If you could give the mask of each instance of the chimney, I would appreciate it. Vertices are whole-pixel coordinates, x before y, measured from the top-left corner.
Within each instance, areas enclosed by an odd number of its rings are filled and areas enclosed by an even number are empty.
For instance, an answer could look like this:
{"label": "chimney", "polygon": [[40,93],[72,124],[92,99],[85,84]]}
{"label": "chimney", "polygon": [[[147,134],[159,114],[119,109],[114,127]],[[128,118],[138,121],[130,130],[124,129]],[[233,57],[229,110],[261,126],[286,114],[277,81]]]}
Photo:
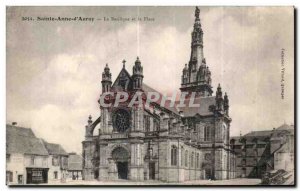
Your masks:
{"label": "chimney", "polygon": [[15,126],[17,125],[17,122],[12,122],[12,125]]}

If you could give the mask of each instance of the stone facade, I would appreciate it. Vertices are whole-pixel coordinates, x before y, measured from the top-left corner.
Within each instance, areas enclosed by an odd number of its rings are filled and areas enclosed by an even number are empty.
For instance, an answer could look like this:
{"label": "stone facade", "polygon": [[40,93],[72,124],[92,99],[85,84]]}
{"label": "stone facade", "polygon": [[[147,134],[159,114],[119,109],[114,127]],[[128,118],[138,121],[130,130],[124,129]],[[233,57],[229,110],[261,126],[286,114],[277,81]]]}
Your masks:
{"label": "stone facade", "polygon": [[294,132],[294,127],[295,126],[291,125],[292,126],[285,124],[280,127],[274,130],[270,139],[271,145],[271,153],[273,153],[274,163],[274,170],[277,170],[282,169],[286,171],[294,171],[295,167],[294,154],[295,153],[294,146],[294,139],[295,141]]}
{"label": "stone facade", "polygon": [[[195,93],[195,104],[199,103],[201,107],[191,108],[186,106],[181,108],[179,101],[175,102],[175,106],[168,105],[162,106],[157,102],[151,103],[150,107],[139,107],[135,105],[128,107],[128,102],[134,99],[133,95],[137,93],[144,95],[150,92],[158,92],[143,83],[143,67],[139,58],[135,62],[131,76],[125,68],[125,61],[122,69],[114,83],[112,83],[110,68],[106,65],[102,76],[102,93],[113,92],[130,92],[129,101],[123,103],[117,107],[104,107],[100,104],[101,115],[94,121],[89,117],[86,129],[85,139],[82,143],[83,149],[83,179],[88,180],[96,179],[101,180],[107,180],[126,179],[138,181],[151,180],[158,180],[168,182],[181,182],[190,180],[209,179],[227,179],[235,177],[235,156],[229,145],[229,135],[231,118],[229,116],[229,100],[227,94],[223,95],[220,83],[214,97],[211,82],[211,72],[207,66],[203,53],[203,34],[199,16],[200,10],[196,7],[194,29],[192,33],[191,54],[189,65],[184,66],[180,91],[189,93],[184,102],[189,102],[194,91]],[[116,99],[115,93],[105,101],[113,104]],[[93,132],[98,128],[98,132]]]}
{"label": "stone facade", "polygon": [[262,178],[265,173],[273,170],[277,170],[282,169],[288,171],[294,171],[294,126],[285,124],[273,130],[257,131],[253,131],[242,136],[238,137],[231,137],[230,142],[231,147],[236,154],[236,177],[258,178]]}

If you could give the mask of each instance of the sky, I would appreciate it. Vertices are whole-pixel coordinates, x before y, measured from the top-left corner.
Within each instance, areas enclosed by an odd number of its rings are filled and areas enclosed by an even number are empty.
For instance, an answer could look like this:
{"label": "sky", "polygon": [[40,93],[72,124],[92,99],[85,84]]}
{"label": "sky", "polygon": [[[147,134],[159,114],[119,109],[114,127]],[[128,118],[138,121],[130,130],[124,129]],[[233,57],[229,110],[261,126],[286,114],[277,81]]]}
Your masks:
{"label": "sky", "polygon": [[[16,121],[19,126],[32,128],[36,136],[43,138],[50,142],[59,143],[69,152],[82,152],[81,143],[84,139],[85,126],[90,114],[96,119],[101,113],[97,102],[101,92],[101,76],[106,63],[110,66],[113,81],[122,68],[122,59],[126,60],[126,68],[131,74],[133,65],[138,55],[144,69],[144,82],[148,85],[161,92],[170,94],[180,88],[182,68],[189,61],[190,53],[191,33],[193,28],[195,7],[7,7],[6,61],[6,111],[7,124]],[[273,129],[285,123],[290,124],[294,123],[294,7],[200,7],[200,16],[204,37],[204,55],[212,73],[212,85],[215,93],[217,85],[221,84],[222,90],[228,94],[230,103],[230,116],[232,120],[230,132],[231,136],[235,136],[257,130]],[[33,21],[22,21],[22,17],[59,17],[93,17],[101,20],[80,22]],[[103,21],[103,17],[128,18],[142,17],[142,21]],[[284,67],[284,100],[281,96],[281,71]],[[144,16],[155,20],[143,21]],[[284,53],[282,67],[282,48]]]}

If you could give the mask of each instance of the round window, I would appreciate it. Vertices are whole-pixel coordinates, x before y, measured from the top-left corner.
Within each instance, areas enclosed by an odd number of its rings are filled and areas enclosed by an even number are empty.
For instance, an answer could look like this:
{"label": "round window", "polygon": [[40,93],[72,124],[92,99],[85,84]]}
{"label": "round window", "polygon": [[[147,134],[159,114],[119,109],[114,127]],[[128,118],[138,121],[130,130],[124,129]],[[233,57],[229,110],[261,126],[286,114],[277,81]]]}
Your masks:
{"label": "round window", "polygon": [[119,132],[125,132],[130,126],[130,114],[127,110],[123,109],[119,109],[113,113],[113,125],[114,129],[115,129]]}

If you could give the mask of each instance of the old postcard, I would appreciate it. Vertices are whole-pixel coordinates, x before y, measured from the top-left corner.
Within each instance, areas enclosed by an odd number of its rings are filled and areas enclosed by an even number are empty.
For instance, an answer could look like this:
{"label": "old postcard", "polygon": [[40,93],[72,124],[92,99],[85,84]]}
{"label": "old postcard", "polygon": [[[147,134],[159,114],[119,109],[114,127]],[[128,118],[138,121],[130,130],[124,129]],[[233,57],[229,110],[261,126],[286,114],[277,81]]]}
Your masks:
{"label": "old postcard", "polygon": [[6,52],[7,56],[6,73],[7,122],[6,127],[6,184],[10,186],[25,185],[87,185],[148,185],[206,186],[225,185],[295,185],[294,82],[294,7],[208,7],[195,5],[187,7],[155,6],[130,7],[96,6],[73,7],[55,6],[34,7],[8,6],[6,10]]}

